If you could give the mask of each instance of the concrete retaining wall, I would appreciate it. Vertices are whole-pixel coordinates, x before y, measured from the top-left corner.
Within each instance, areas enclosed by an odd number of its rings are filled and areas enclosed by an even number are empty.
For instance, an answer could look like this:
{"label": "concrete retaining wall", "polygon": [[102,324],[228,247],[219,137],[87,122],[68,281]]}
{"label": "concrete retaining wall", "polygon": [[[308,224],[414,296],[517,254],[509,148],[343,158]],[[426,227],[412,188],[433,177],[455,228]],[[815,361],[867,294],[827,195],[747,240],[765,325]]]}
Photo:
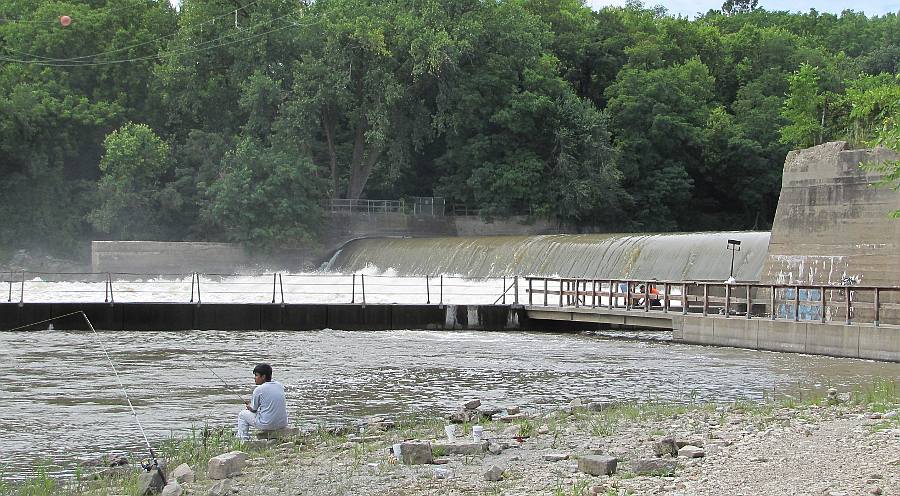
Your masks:
{"label": "concrete retaining wall", "polygon": [[[6,330],[83,310],[96,329],[122,331],[158,330],[165,331],[200,330],[315,330],[326,328],[348,330],[430,329],[502,330],[519,328],[521,322],[527,322],[524,310],[501,305],[461,305],[327,304],[253,304],[123,303],[112,304],[100,303],[2,303],[0,307],[0,330]],[[81,315],[74,315],[52,322],[56,329],[87,330],[87,325]],[[48,328],[46,323],[36,327]]]}
{"label": "concrete retaining wall", "polygon": [[833,142],[789,153],[785,161],[781,192],[771,234],[768,252],[760,279],[763,284],[822,284],[841,285],[843,281],[865,286],[897,286],[900,281],[900,222],[888,217],[889,212],[900,208],[900,191],[872,186],[880,177],[877,173],[867,172],[859,167],[860,162],[877,162],[900,159],[900,155],[885,148],[851,150],[845,142]]}
{"label": "concrete retaining wall", "polygon": [[805,353],[900,362],[900,326],[885,326],[828,324],[762,319],[726,318],[719,316],[673,316],[674,335],[676,340],[684,343],[736,347],[772,351]]}

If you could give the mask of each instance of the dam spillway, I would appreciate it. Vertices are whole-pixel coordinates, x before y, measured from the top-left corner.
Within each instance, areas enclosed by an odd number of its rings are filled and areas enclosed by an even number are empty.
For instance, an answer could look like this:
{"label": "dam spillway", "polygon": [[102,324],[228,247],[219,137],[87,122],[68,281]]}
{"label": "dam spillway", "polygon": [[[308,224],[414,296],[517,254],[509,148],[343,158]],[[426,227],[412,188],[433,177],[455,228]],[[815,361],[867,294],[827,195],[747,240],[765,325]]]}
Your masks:
{"label": "dam spillway", "polygon": [[741,241],[740,251],[734,254],[734,278],[744,281],[758,281],[766,258],[770,233],[758,231],[727,231],[721,232],[659,234],[596,234],[476,237],[392,238],[369,238],[352,241],[339,250],[325,268],[330,271],[349,273],[373,267],[395,271],[399,275],[453,274],[471,277],[499,277],[517,274],[522,275],[596,278],[716,281],[727,279],[731,272],[731,252],[727,250],[727,241],[734,238]]}

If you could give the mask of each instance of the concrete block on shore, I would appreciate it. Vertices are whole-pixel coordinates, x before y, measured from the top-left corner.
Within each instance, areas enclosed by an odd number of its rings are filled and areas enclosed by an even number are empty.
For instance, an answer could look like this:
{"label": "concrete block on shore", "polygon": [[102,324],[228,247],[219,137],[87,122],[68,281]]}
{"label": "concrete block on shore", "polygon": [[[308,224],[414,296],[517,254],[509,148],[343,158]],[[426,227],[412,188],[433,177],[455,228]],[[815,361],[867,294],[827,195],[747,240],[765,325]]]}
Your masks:
{"label": "concrete block on shore", "polygon": [[401,443],[401,462],[406,465],[433,464],[433,459],[432,448],[430,442],[407,442]]}
{"label": "concrete block on shore", "polygon": [[239,451],[234,451],[211,458],[208,463],[208,478],[215,480],[224,479],[239,474],[246,463],[248,456],[247,454]]}
{"label": "concrete block on shore", "polygon": [[686,445],[678,450],[678,456],[682,457],[693,458],[697,458],[704,457],[705,453],[704,449],[699,447],[690,445]]}
{"label": "concrete block on shore", "polygon": [[289,439],[299,435],[299,429],[295,427],[286,427],[286,428],[270,430],[261,430],[257,431],[256,436],[257,438],[266,440],[271,439]]}
{"label": "concrete block on shore", "polygon": [[630,471],[636,475],[669,475],[675,472],[678,465],[676,461],[671,459],[642,459],[631,462],[630,467]]}
{"label": "concrete block on shore", "polygon": [[596,455],[586,455],[578,459],[578,470],[584,473],[596,476],[603,475],[610,475],[615,474],[618,460],[614,457]]}
{"label": "concrete block on shore", "polygon": [[481,454],[487,452],[489,448],[489,443],[487,440],[478,442],[464,441],[445,442],[437,443],[432,445],[432,451],[442,452],[449,455],[472,455]]}

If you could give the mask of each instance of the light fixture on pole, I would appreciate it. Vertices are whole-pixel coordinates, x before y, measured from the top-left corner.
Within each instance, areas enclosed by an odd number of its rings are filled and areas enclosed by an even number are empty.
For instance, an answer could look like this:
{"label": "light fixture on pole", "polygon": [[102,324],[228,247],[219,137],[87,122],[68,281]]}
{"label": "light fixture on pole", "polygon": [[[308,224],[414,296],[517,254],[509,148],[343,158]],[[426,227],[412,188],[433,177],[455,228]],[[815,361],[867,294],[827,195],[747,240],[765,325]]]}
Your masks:
{"label": "light fixture on pole", "polygon": [[740,250],[741,241],[737,240],[729,239],[727,242],[727,249],[732,251],[730,274],[728,282],[732,283],[736,281],[733,276],[734,264],[735,252]]}

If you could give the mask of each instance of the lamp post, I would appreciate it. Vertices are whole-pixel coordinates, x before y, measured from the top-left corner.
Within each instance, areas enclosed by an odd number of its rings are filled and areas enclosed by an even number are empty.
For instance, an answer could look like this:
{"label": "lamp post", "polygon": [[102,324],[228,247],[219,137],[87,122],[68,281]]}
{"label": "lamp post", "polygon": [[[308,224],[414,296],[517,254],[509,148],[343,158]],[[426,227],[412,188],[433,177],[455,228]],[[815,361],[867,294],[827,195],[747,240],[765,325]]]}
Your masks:
{"label": "lamp post", "polygon": [[732,283],[736,282],[733,276],[734,264],[735,252],[740,250],[741,241],[737,240],[729,239],[727,242],[727,249],[732,251],[730,274],[728,282]]}

